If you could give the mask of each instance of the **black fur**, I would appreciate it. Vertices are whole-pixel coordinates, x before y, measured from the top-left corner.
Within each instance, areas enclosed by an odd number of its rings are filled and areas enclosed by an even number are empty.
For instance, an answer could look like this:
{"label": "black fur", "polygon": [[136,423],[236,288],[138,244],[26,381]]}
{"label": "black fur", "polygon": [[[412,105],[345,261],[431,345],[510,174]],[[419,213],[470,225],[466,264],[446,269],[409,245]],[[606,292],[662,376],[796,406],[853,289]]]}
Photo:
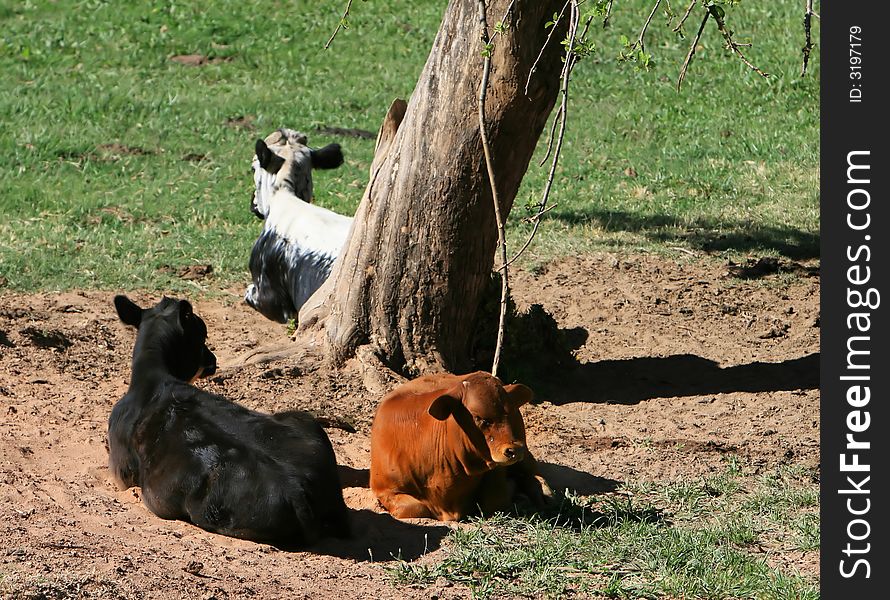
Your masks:
{"label": "black fur", "polygon": [[320,169],[331,169],[336,168],[342,165],[344,161],[344,157],[340,145],[336,143],[332,143],[318,149],[311,149],[312,167]]}
{"label": "black fur", "polygon": [[165,298],[153,308],[143,310],[121,295],[114,299],[121,320],[138,328],[129,390],[111,411],[108,433],[109,469],[126,486],[141,486],[145,505],[161,518],[186,520],[204,529],[229,536],[288,546],[304,546],[326,535],[348,536],[347,510],[343,498],[332,445],[322,427],[307,413],[292,411],[269,415],[251,410],[188,384],[186,379],[216,370],[215,358],[205,344],[206,327],[187,302]]}
{"label": "black fur", "polygon": [[270,150],[264,141],[257,139],[255,147],[255,152],[261,167],[265,170],[272,174],[274,174],[278,172],[286,160]]}
{"label": "black fur", "polygon": [[271,320],[283,323],[297,316],[299,309],[329,276],[334,261],[333,257],[304,252],[272,230],[266,228],[256,241],[250,255],[249,266],[257,295],[255,299],[246,299],[249,305]]}

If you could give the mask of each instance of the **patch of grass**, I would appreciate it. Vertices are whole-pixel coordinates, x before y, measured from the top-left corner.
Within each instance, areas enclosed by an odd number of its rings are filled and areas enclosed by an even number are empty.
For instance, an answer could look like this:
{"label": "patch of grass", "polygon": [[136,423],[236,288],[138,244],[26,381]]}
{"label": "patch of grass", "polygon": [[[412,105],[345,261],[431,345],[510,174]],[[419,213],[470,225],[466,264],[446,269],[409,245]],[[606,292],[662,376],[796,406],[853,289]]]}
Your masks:
{"label": "patch of grass", "polygon": [[[253,182],[248,172],[255,139],[283,125],[306,131],[312,143],[341,142],[347,163],[336,171],[316,173],[316,202],[345,214],[354,212],[366,182],[375,141],[318,133],[325,126],[376,131],[393,97],[409,98],[444,11],[441,2],[408,0],[397,7],[368,2],[353,7],[349,29],[340,32],[329,51],[322,50],[343,9],[328,2],[278,6],[272,19],[267,6],[255,0],[119,3],[106,0],[30,0],[5,6],[0,13],[0,271],[8,288],[22,290],[84,288],[216,291],[248,282],[247,257],[261,224],[246,209]],[[547,215],[540,236],[522,260],[527,267],[561,255],[605,249],[675,253],[675,247],[725,254],[766,253],[804,259],[818,256],[818,23],[814,28],[816,51],[807,78],[799,79],[801,7],[791,3],[745,3],[729,15],[737,37],[755,42],[748,55],[773,76],[763,81],[726,52],[717,31],[707,30],[681,94],[673,86],[689,40],[681,40],[656,16],[647,41],[655,56],[654,70],[640,73],[616,62],[620,34],[635,35],[649,5],[633,0],[614,12],[611,28],[594,33],[599,52],[579,65],[571,87],[571,118],[552,200],[559,205]],[[526,205],[538,200],[548,169],[532,166],[521,188],[510,220],[509,241],[515,250],[529,232]],[[206,262],[214,265],[213,277],[198,283],[179,280],[176,269]],[[191,67],[170,60],[182,54],[203,54],[206,64]],[[547,140],[542,140],[532,165],[544,155]]]}
{"label": "patch of grass", "polygon": [[[437,564],[398,562],[389,572],[397,585],[426,585],[441,577],[469,587],[475,597],[537,597],[560,598],[574,595],[619,598],[654,598],[665,597],[711,599],[735,598],[818,599],[818,581],[770,565],[762,549],[777,539],[797,540],[797,550],[814,551],[819,548],[818,514],[811,511],[807,496],[818,492],[817,484],[803,476],[791,485],[788,469],[779,469],[759,479],[742,472],[734,460],[719,475],[690,482],[637,483],[615,493],[588,498],[567,494],[559,509],[544,515],[514,516],[499,515],[474,521],[450,534],[445,543],[448,555]],[[759,503],[750,500],[767,496],[788,509],[786,521],[764,523]]]}

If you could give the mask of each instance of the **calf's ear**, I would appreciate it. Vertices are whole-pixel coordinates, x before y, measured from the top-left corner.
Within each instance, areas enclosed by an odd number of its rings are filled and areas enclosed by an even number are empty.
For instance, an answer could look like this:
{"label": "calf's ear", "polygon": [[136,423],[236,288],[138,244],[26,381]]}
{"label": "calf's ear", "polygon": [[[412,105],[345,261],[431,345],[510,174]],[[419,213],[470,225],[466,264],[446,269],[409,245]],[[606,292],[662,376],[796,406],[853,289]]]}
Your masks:
{"label": "calf's ear", "polygon": [[433,399],[428,409],[428,413],[434,418],[440,421],[446,420],[462,404],[460,398],[454,396],[450,393],[446,393],[437,396]]}
{"label": "calf's ear", "polygon": [[285,159],[279,156],[270,150],[264,141],[258,139],[255,148],[255,152],[261,168],[272,174],[276,174],[284,163]]}
{"label": "calf's ear", "polygon": [[338,167],[343,164],[344,158],[340,145],[336,143],[332,143],[318,149],[311,149],[310,154],[313,168],[322,169],[333,169]]}
{"label": "calf's ear", "polygon": [[118,315],[122,322],[128,325],[138,328],[141,322],[143,309],[141,308],[124,295],[117,295],[114,299],[114,304]]}
{"label": "calf's ear", "polygon": [[193,309],[191,304],[186,300],[181,300],[179,303],[179,315],[181,324],[189,316],[193,313]]}
{"label": "calf's ear", "polygon": [[510,401],[510,403],[514,408],[518,408],[532,401],[534,397],[534,394],[532,390],[523,384],[510,384],[503,387]]}

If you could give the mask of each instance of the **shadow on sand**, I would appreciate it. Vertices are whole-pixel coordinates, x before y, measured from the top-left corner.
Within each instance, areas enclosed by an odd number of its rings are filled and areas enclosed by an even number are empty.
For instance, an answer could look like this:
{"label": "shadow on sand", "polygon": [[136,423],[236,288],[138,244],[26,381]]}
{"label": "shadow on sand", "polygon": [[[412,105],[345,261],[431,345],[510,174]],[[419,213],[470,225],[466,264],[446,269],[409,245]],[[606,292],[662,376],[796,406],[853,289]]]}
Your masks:
{"label": "shadow on sand", "polygon": [[588,402],[622,404],[632,404],[655,398],[693,396],[738,392],[771,392],[804,389],[817,389],[819,385],[819,352],[802,357],[774,363],[758,362],[722,368],[714,361],[694,355],[678,355],[666,357],[647,357],[618,360],[610,360],[581,364],[565,373],[559,382],[543,380],[539,382],[541,395],[555,404],[564,404],[572,402]]}
{"label": "shadow on sand", "polygon": [[568,490],[581,495],[591,495],[616,491],[621,482],[611,479],[600,477],[562,465],[538,461],[538,465],[540,473],[554,491],[563,491]]}
{"label": "shadow on sand", "polygon": [[382,514],[369,510],[349,510],[353,537],[343,539],[327,538],[307,549],[312,552],[363,562],[387,562],[400,559],[411,561],[439,548],[442,540],[451,530],[447,525],[430,521],[430,524],[417,524],[397,519],[388,514]]}

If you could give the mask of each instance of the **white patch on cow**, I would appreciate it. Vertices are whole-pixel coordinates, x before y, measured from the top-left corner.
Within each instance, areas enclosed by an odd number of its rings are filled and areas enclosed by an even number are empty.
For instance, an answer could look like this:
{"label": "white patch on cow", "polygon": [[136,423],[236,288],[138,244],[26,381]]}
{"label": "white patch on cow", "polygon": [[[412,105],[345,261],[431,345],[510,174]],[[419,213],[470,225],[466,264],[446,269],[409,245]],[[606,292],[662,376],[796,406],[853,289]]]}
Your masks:
{"label": "white patch on cow", "polygon": [[301,253],[313,253],[333,257],[339,255],[349,234],[353,221],[351,217],[340,215],[322,207],[310,204],[302,200],[285,190],[279,190],[272,195],[268,202],[268,212],[266,213],[265,228],[272,230],[280,236],[299,247]]}

